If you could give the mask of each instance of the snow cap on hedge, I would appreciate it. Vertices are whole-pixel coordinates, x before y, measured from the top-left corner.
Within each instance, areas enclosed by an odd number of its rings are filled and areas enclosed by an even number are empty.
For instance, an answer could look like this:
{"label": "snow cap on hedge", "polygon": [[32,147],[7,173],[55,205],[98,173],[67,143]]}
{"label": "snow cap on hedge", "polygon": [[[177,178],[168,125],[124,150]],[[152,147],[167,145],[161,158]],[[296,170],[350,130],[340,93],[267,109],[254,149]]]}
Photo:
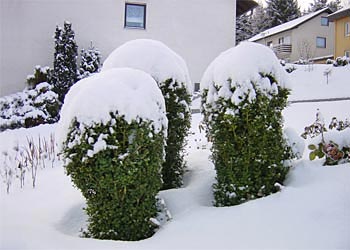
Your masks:
{"label": "snow cap on hedge", "polygon": [[64,102],[60,115],[60,119],[56,133],[59,145],[62,146],[67,137],[72,121],[76,118],[81,125],[80,129],[90,127],[95,123],[100,123],[105,124],[111,119],[110,112],[115,113],[117,110],[119,115],[124,115],[127,122],[130,123],[134,120],[140,119],[151,121],[156,133],[161,132],[163,128],[166,130],[168,122],[166,116],[164,98],[154,79],[148,74],[139,70],[127,68],[120,68],[118,69],[113,69],[93,75],[78,82],[72,87],[66,96]]}
{"label": "snow cap on hedge", "polygon": [[163,43],[162,42],[148,39],[138,39],[127,42],[116,49],[107,57],[103,64],[102,71],[105,71],[112,68],[127,67],[138,69],[144,71],[149,74],[159,83],[164,82],[170,78],[177,82],[184,83],[189,94],[192,94],[192,86],[186,63],[181,57]]}
{"label": "snow cap on hedge", "polygon": [[[264,93],[274,93],[277,89],[277,84],[271,84],[266,77],[262,77],[260,73],[273,75],[280,87],[288,88],[288,81],[286,72],[280,64],[277,58],[271,49],[263,45],[249,42],[242,42],[237,46],[226,51],[219,55],[209,66],[202,77],[201,84],[202,91],[208,89],[207,103],[215,102],[220,97],[227,99],[231,98],[232,102],[237,104],[241,99],[240,97],[245,94],[249,94],[249,100],[255,99],[255,92],[251,83],[254,82],[259,89]],[[235,94],[230,91],[231,87],[236,87]],[[216,87],[221,87],[219,92],[215,91],[214,83]],[[231,86],[227,83],[230,78],[232,81]]]}

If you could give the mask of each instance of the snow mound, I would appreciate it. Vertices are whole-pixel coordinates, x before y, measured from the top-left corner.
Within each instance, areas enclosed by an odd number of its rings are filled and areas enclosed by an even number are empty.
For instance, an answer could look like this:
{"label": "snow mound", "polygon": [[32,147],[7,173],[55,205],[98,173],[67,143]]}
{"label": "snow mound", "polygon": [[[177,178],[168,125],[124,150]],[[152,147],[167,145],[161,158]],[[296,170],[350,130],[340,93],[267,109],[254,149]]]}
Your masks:
{"label": "snow mound", "polygon": [[285,139],[288,145],[290,146],[293,153],[297,159],[301,159],[303,156],[305,148],[305,143],[301,136],[297,134],[295,130],[292,128],[288,127],[283,130],[284,136]]}
{"label": "snow mound", "polygon": [[236,46],[222,53],[209,65],[202,78],[201,83],[201,89],[208,89],[211,84],[214,83],[218,85],[226,83],[228,79],[231,79],[233,84],[238,83],[247,83],[246,85],[250,84],[251,81],[260,83],[262,76],[258,73],[268,73],[274,75],[276,80],[280,86],[287,88],[289,87],[289,85],[285,70],[283,68],[280,64],[277,58],[271,49],[263,45],[249,42],[243,42]]}
{"label": "snow mound", "polygon": [[158,41],[147,39],[138,39],[127,42],[113,51],[103,63],[102,71],[105,71],[109,69],[123,67],[128,67],[138,69],[144,71],[149,74],[159,83],[163,82],[171,78],[176,81],[186,84],[187,91],[190,95],[192,92],[191,82],[186,63],[181,57],[163,43]]}
{"label": "snow mound", "polygon": [[118,111],[119,116],[125,115],[124,119],[129,122],[140,119],[152,121],[152,125],[157,133],[163,128],[167,129],[167,121],[165,109],[165,102],[161,92],[153,78],[145,72],[139,70],[127,68],[121,68],[117,69],[113,69],[93,75],[78,82],[72,87],[66,96],[60,115],[60,119],[56,133],[58,145],[62,146],[68,134],[72,121],[76,118],[79,123],[83,126],[81,129],[92,126],[95,122],[101,122],[105,125],[110,119],[110,112]]}

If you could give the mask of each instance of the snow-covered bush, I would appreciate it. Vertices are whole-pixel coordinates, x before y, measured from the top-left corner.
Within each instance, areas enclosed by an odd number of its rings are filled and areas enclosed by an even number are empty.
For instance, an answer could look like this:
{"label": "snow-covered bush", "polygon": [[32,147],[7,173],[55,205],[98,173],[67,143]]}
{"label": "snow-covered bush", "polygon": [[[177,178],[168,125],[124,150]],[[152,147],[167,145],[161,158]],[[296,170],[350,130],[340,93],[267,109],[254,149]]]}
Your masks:
{"label": "snow-covered bush", "polygon": [[126,68],[119,68],[96,74],[80,81],[71,88],[67,95],[62,109],[57,138],[64,157],[67,174],[71,177],[73,182],[81,191],[87,201],[86,211],[89,217],[89,223],[87,236],[102,239],[127,240],[139,240],[152,236],[158,224],[155,218],[157,215],[156,196],[161,186],[161,167],[164,157],[164,143],[166,134],[167,122],[164,99],[156,83],[150,75],[138,70]]}
{"label": "snow-covered bush", "polygon": [[345,57],[337,57],[334,62],[333,65],[336,67],[341,66],[345,66],[349,64],[350,63],[350,59],[344,56]]}
{"label": "snow-covered bush", "polygon": [[36,126],[40,124],[49,123],[55,123],[57,120],[59,110],[58,95],[52,91],[52,86],[45,82],[44,82],[37,85],[35,89],[28,90],[0,98],[0,131],[8,129],[14,129],[22,127],[28,128]]}
{"label": "snow-covered bush", "polygon": [[79,79],[82,79],[87,77],[94,73],[96,73],[99,71],[101,64],[101,57],[100,52],[97,48],[93,47],[92,42],[89,48],[87,50],[83,49],[81,51],[81,61],[79,71]]}
{"label": "snow-covered bush", "polygon": [[166,159],[162,169],[163,189],[181,187],[183,174],[185,168],[184,155],[184,147],[186,143],[185,139],[189,131],[191,115],[190,107],[192,87],[186,64],[182,58],[162,43],[158,41],[143,39],[128,42],[118,48],[107,58],[103,64],[102,71],[104,71],[112,68],[125,67],[135,68],[148,73],[155,79],[165,98],[167,117],[169,122],[168,129],[168,137],[165,149]]}
{"label": "snow-covered bush", "polygon": [[[309,157],[310,160],[320,159],[325,158],[324,165],[336,165],[344,163],[350,162],[350,128],[350,123],[348,120],[342,121],[338,121],[337,117],[333,117],[327,129],[322,114],[318,111],[316,114],[316,119],[314,123],[309,126],[305,126],[304,133],[300,136],[307,140],[308,137],[312,138],[308,148],[310,150]],[[330,131],[332,130],[338,130],[336,131]]]}
{"label": "snow-covered bush", "polygon": [[51,70],[48,66],[44,67],[42,67],[39,65],[35,66],[35,67],[33,75],[28,75],[26,81],[30,89],[34,89],[37,85],[43,82],[50,82],[50,74],[52,74]]}
{"label": "snow-covered bush", "polygon": [[330,59],[327,59],[326,64],[333,64],[334,67],[342,66],[346,66],[346,65],[350,64],[350,58],[343,56],[345,57],[338,57],[334,60]]}
{"label": "snow-covered bush", "polygon": [[201,81],[202,89],[202,111],[207,129],[207,133],[212,142],[212,157],[217,174],[216,181],[214,185],[215,205],[220,206],[236,205],[251,199],[265,196],[278,191],[285,178],[289,168],[284,164],[294,156],[284,137],[282,129],[282,110],[286,107],[289,91],[287,87],[286,73],[273,53],[270,49],[258,44],[245,42],[224,52],[212,62],[206,71]]}

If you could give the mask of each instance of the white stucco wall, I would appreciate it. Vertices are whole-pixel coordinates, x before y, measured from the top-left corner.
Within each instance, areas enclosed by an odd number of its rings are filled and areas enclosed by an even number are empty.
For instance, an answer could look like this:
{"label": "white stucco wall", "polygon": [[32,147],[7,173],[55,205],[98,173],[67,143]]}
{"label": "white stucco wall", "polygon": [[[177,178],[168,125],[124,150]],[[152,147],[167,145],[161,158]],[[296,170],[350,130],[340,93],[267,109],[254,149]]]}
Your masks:
{"label": "white stucco wall", "polygon": [[131,3],[143,3],[147,4],[146,30],[124,29],[124,18],[125,0],[0,0],[0,85],[0,96],[5,95],[24,89],[26,76],[32,73],[35,65],[48,66],[52,67],[54,42],[53,37],[56,25],[63,26],[64,19],[70,21],[76,34],[76,40],[80,48],[87,48],[92,40],[102,53],[103,60],[114,49],[126,41],[139,38],[147,38],[160,40],[184,58],[188,65],[191,76],[193,82],[198,82],[209,63],[221,52],[233,46],[235,39],[235,12],[236,0],[132,0]]}

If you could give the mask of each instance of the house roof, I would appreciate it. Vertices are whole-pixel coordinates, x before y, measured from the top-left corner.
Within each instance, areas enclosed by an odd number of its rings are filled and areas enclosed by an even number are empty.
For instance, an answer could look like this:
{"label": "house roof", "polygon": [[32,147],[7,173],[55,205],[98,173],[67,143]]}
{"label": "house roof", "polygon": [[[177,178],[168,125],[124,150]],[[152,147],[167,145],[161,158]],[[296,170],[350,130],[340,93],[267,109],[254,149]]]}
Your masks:
{"label": "house roof", "polygon": [[322,9],[317,11],[303,16],[283,24],[274,27],[264,31],[256,35],[249,39],[249,41],[253,42],[259,40],[263,38],[269,37],[276,34],[289,30],[293,29],[324,12],[326,12],[329,14],[333,12],[328,8],[324,8]]}
{"label": "house roof", "polygon": [[350,5],[349,7],[343,8],[337,11],[332,14],[331,13],[328,17],[329,21],[334,21],[341,18],[346,17],[350,17]]}
{"label": "house roof", "polygon": [[237,2],[236,15],[239,16],[258,6],[258,4],[253,0],[237,0]]}

